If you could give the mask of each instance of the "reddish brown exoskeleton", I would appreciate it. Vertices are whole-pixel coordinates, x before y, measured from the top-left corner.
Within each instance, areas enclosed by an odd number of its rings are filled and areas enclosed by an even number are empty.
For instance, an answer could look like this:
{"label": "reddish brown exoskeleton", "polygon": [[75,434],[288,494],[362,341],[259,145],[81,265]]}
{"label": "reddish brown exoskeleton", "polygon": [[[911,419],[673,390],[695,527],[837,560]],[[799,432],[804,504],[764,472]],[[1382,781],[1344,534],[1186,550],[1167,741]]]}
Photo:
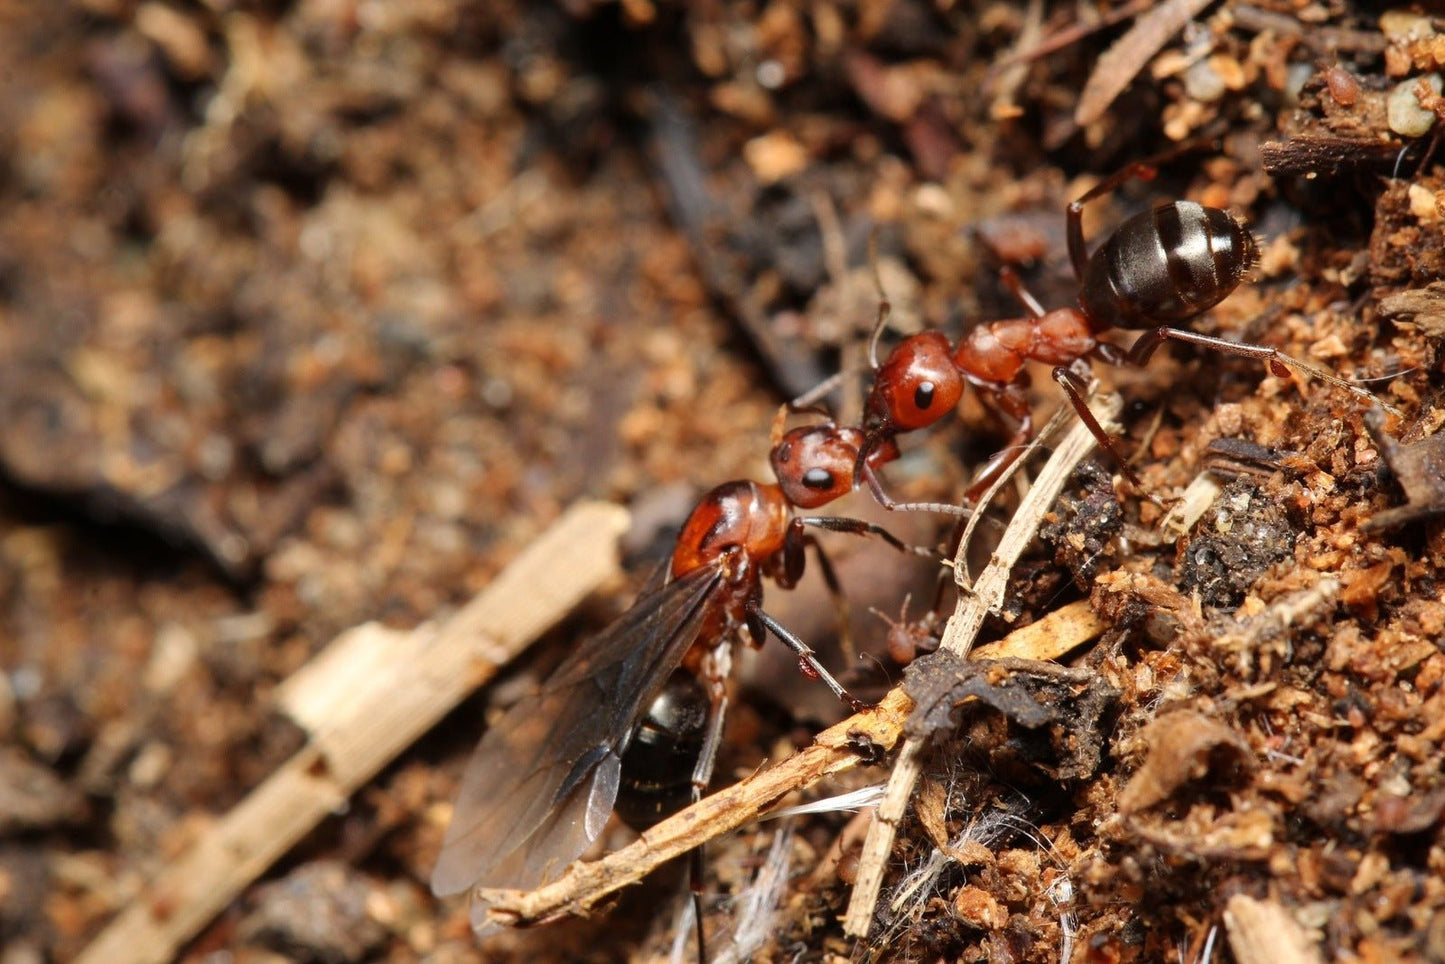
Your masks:
{"label": "reddish brown exoskeleton", "polygon": [[[432,890],[443,897],[476,887],[531,888],[562,872],[602,832],[623,784],[653,784],[671,800],[643,809],[658,817],[680,805],[677,780],[655,781],[655,766],[639,748],[634,775],[624,776],[624,759],[637,740],[659,745],[661,758],[694,759],[686,795],[695,800],[709,780],[720,736],[732,642],[744,629],[751,644],[760,645],[769,630],[795,652],[804,675],[822,680],[852,710],[865,708],[819,662],[812,649],[762,609],[763,584],[769,579],[786,588],[795,585],[803,573],[808,547],[817,547],[809,528],[878,535],[900,550],[907,547],[880,527],[851,518],[795,516],[793,509],[818,507],[850,489],[859,435],[817,425],[775,439],[787,451],[778,463],[780,485],[737,480],[717,487],[702,498],[682,528],[664,582],[649,589],[607,629],[582,643],[533,694],[514,705],[487,731],[465,770],[452,821],[432,876]],[[695,712],[701,700],[707,703],[706,725],[698,729]],[[485,926],[485,906],[475,905],[472,923]],[[831,585],[837,585],[821,551],[818,555]],[[819,471],[833,481],[821,488]]]}
{"label": "reddish brown exoskeleton", "polygon": [[[974,502],[1021,455],[1034,433],[1026,361],[1054,365],[1052,374],[1079,415],[1133,484],[1141,484],[1085,404],[1088,378],[1080,364],[1092,357],[1114,365],[1143,366],[1164,341],[1180,341],[1264,361],[1273,374],[1284,376],[1294,367],[1360,395],[1370,394],[1332,374],[1264,346],[1232,342],[1178,327],[1222,301],[1238,286],[1258,260],[1257,244],[1248,230],[1226,211],[1185,201],[1172,202],[1128,219],[1090,256],[1082,229],[1083,205],[1132,177],[1153,178],[1153,168],[1134,164],[1097,185],[1067,207],[1068,250],[1080,289],[1076,306],[1044,311],[1009,271],[1005,280],[1026,308],[1026,317],[984,323],[970,330],[955,348],[940,332],[928,331],[905,338],[881,364],[875,364],[875,381],[867,403],[855,478],[877,491],[875,449],[893,445],[897,435],[930,426],[957,405],[967,384],[975,387],[985,405],[1007,416],[1017,427],[1007,446],[988,461],[965,496]],[[1144,331],[1128,350],[1101,339],[1102,334],[1114,328]]]}

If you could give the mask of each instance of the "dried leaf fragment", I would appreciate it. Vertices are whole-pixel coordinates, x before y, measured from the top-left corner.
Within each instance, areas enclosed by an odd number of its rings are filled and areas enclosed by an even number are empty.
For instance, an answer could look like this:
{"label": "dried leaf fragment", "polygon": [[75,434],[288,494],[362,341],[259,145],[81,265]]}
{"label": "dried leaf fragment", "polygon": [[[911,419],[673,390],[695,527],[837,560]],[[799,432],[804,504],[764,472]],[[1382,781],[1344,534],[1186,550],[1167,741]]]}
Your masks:
{"label": "dried leaf fragment", "polygon": [[1407,322],[1416,326],[1425,336],[1433,338],[1445,338],[1445,281],[1434,281],[1422,288],[1409,289],[1387,297],[1380,302],[1380,310],[1383,315],[1394,320]]}
{"label": "dried leaf fragment", "polygon": [[[1020,728],[1046,732],[1033,761],[1059,780],[1083,779],[1094,773],[1101,761],[1107,736],[1104,719],[1120,694],[1093,670],[1058,666],[1053,663],[1011,658],[993,660],[965,659],[945,649],[918,659],[905,670],[904,690],[916,702],[905,729],[911,737],[923,738],[955,726],[955,711],[966,704],[981,703],[993,708]],[[1052,724],[1050,732],[1041,729]]]}
{"label": "dried leaf fragment", "polygon": [[1247,765],[1251,760],[1248,748],[1241,737],[1227,725],[1196,711],[1184,710],[1158,717],[1144,731],[1142,736],[1149,748],[1144,764],[1119,794],[1118,801],[1120,811],[1126,814],[1136,813],[1167,799],[1184,784],[1200,779],[1224,764]]}

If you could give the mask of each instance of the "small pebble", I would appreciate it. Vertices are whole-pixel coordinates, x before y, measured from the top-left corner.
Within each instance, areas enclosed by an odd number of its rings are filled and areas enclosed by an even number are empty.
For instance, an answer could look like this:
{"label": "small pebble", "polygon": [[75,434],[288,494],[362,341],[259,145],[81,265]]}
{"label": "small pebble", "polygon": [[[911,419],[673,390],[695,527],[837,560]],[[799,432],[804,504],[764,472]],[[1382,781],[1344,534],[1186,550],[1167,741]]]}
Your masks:
{"label": "small pebble", "polygon": [[766,184],[773,183],[800,172],[808,165],[807,149],[788,133],[781,131],[775,131],[750,140],[744,147],[744,157],[758,179]]}
{"label": "small pebble", "polygon": [[[1389,96],[1387,104],[1388,125],[1394,133],[1407,137],[1421,137],[1428,133],[1436,121],[1435,113],[1422,107],[1416,93],[1416,86],[1419,78],[1411,78],[1396,85]],[[1442,81],[1439,74],[1430,74],[1423,78],[1438,95],[1442,89]]]}
{"label": "small pebble", "polygon": [[1411,214],[1422,223],[1436,223],[1445,215],[1442,211],[1445,207],[1445,192],[1435,192],[1421,184],[1411,184],[1408,189],[1407,196]]}
{"label": "small pebble", "polygon": [[1190,97],[1198,101],[1211,102],[1221,99],[1226,89],[1224,78],[1217,72],[1211,60],[1199,60],[1191,65],[1185,73],[1184,77],[1186,89]]}

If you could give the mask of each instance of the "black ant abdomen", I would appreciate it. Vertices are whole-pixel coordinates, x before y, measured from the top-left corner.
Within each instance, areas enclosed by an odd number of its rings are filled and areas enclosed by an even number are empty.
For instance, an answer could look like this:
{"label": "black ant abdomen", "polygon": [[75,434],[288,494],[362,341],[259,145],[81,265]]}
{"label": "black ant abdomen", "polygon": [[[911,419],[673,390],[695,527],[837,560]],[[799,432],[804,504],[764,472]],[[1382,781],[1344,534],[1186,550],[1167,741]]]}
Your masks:
{"label": "black ant abdomen", "polygon": [[1088,260],[1081,273],[1080,306],[1097,332],[1108,328],[1139,329],[1180,324],[1216,305],[1236,289],[1258,260],[1258,248],[1251,234],[1228,212],[1187,201],[1177,201],[1128,218]]}
{"label": "black ant abdomen", "polygon": [[654,700],[633,734],[621,759],[620,786],[614,809],[624,822],[639,832],[652,826],[686,806],[694,799],[693,775],[704,748],[711,706],[709,695],[694,673],[677,670]]}

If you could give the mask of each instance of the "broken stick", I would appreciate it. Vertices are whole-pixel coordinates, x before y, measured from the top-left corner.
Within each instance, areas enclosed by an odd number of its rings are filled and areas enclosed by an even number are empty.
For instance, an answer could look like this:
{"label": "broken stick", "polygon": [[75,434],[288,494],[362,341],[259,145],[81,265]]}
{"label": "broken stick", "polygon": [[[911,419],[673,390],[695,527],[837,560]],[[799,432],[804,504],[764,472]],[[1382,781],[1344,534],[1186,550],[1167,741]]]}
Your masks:
{"label": "broken stick", "polygon": [[80,955],[81,964],[148,964],[168,961],[244,888],[397,755],[589,594],[617,576],[616,541],[630,521],[626,510],[606,503],[577,504],[532,544],[491,585],[441,626],[425,625],[407,633],[368,623],[345,632],[284,684],[281,705],[310,733],[310,742],[162,871]]}

